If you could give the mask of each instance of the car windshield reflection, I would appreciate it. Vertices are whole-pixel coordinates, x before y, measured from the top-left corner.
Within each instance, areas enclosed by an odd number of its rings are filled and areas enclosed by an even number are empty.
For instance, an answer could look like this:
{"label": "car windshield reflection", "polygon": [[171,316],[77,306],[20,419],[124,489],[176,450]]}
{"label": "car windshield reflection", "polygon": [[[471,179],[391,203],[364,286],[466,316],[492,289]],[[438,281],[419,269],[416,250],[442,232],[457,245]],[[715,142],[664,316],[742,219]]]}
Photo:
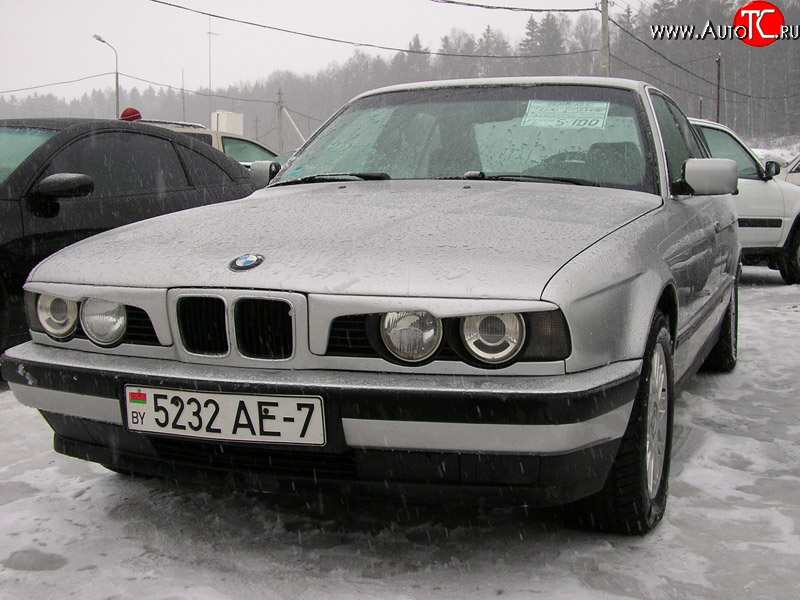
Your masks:
{"label": "car windshield reflection", "polygon": [[494,86],[415,90],[362,97],[351,104],[304,148],[299,151],[273,184],[325,182],[326,176],[347,173],[381,173],[392,179],[498,179],[524,181],[550,181],[654,192],[654,177],[648,161],[647,137],[640,129],[636,97],[629,91],[589,86],[562,85],[512,86]]}

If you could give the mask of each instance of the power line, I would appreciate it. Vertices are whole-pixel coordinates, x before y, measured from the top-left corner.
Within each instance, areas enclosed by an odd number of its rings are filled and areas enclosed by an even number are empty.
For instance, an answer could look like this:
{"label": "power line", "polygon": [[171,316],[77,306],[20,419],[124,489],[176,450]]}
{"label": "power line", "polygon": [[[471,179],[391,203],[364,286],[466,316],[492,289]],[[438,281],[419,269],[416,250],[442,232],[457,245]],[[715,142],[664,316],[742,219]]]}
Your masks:
{"label": "power line", "polygon": [[521,55],[467,54],[393,47],[363,42],[358,42],[292,30],[239,19],[183,6],[163,0],[149,0],[150,2],[185,11],[225,21],[308,38],[353,46],[359,48],[367,48],[420,55],[461,58],[484,59],[512,60],[546,58],[562,56],[569,56],[588,53],[597,51],[592,50],[533,55]]}
{"label": "power line", "polygon": [[564,13],[595,12],[599,12],[597,7],[568,9],[546,8],[541,9],[492,5],[473,3],[456,0],[429,0],[430,2],[457,6],[478,8],[492,10],[499,10],[516,12],[539,13],[547,13],[551,12]]}
{"label": "power line", "polygon": [[[664,59],[673,66],[712,86],[716,87],[717,83],[706,78],[686,68],[680,64],[674,61],[667,56],[644,41],[621,25],[610,16],[608,21],[615,25],[623,32],[639,43],[643,45],[651,51]],[[800,92],[784,96],[775,97],[763,96],[758,96],[738,91],[725,86],[721,86],[724,91],[755,100],[784,100],[791,97],[800,96]]]}
{"label": "power line", "polygon": [[[702,98],[706,96],[695,91],[689,90],[683,87],[660,78],[645,70],[632,64],[611,53],[612,58],[630,68],[646,76],[650,79],[670,87]],[[798,114],[789,114],[769,107],[772,113],[787,117],[795,118],[799,116]],[[745,102],[739,101],[733,99],[725,99],[726,102],[734,104],[741,104]],[[764,104],[758,102],[754,102],[758,108],[765,108]]]}
{"label": "power line", "polygon": [[[160,87],[204,97],[218,98],[222,99],[256,103],[269,104],[275,106],[278,102],[270,100],[240,97],[216,93],[205,92],[183,88],[164,83],[154,81],[120,72],[120,76],[132,80]],[[23,91],[28,91],[84,81],[95,78],[102,77],[114,74],[113,72],[109,72],[87,76],[72,80],[44,84],[11,90],[0,90],[0,94],[8,94]],[[319,122],[324,122],[324,119],[317,118],[286,107],[288,111],[304,118]]]}
{"label": "power line", "polygon": [[91,79],[111,75],[115,72],[108,72],[106,73],[97,74],[76,79],[52,83],[9,90],[4,90],[0,91],[0,94],[14,93],[18,92],[27,91],[60,85],[64,85],[84,81]]}
{"label": "power line", "polygon": [[[685,65],[703,61],[717,58],[717,54],[711,55],[695,59],[684,61],[678,64]],[[671,64],[659,64],[655,65],[644,65],[648,68],[664,68],[674,66]]]}
{"label": "power line", "polygon": [[703,95],[695,91],[689,90],[678,85],[667,81],[647,71],[628,62],[612,53],[610,56],[615,60],[623,64],[627,67],[645,75],[649,78],[671,87],[693,95],[701,96]]}

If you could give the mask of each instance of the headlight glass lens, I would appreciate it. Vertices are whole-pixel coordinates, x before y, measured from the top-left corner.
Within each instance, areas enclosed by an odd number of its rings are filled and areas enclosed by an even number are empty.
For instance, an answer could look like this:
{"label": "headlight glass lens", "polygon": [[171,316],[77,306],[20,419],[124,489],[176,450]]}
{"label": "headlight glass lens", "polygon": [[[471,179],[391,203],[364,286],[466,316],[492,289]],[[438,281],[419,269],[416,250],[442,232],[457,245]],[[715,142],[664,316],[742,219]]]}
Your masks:
{"label": "headlight glass lens", "polygon": [[441,343],[443,332],[441,320],[424,311],[405,311],[386,313],[381,320],[380,331],[383,342],[389,352],[397,358],[405,362],[421,362],[431,357],[436,351]]}
{"label": "headlight glass lens", "polygon": [[100,299],[87,299],[82,303],[80,311],[80,318],[83,329],[87,336],[95,343],[101,346],[111,346],[117,344],[124,336],[127,324],[127,317],[124,305]]}
{"label": "headlight glass lens", "polygon": [[515,357],[523,347],[526,333],[525,322],[521,315],[512,313],[471,316],[464,318],[461,325],[461,334],[465,347],[472,356],[483,362],[493,364],[503,363]]}
{"label": "headlight glass lens", "polygon": [[52,337],[61,340],[69,337],[75,331],[78,320],[78,306],[76,302],[61,298],[43,294],[37,299],[36,310],[38,320],[46,333]]}

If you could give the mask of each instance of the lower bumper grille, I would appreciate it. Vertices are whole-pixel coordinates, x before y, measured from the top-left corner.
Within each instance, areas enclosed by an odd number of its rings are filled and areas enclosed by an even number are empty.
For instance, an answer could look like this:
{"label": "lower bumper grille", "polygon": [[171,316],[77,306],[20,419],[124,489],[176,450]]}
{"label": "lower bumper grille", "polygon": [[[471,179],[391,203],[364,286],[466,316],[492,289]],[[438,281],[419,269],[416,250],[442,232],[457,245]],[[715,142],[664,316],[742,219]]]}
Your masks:
{"label": "lower bumper grille", "polygon": [[262,447],[242,444],[221,444],[167,440],[153,436],[150,441],[161,458],[169,461],[186,462],[200,466],[229,470],[234,469],[249,470],[273,474],[277,476],[339,479],[348,480],[357,479],[356,461],[352,453],[337,455],[314,452],[266,450]]}

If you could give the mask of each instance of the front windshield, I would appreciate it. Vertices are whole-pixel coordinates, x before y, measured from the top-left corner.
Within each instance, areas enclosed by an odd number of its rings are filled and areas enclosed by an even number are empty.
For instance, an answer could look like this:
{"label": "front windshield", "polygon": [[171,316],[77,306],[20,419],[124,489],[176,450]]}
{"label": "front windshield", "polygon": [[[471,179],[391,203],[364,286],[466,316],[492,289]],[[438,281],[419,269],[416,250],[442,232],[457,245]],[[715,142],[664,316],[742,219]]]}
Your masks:
{"label": "front windshield", "polygon": [[386,93],[362,98],[343,111],[286,165],[274,184],[285,184],[347,175],[365,179],[427,179],[486,178],[552,180],[654,192],[654,175],[646,157],[649,153],[634,92],[601,86],[555,85],[503,85],[428,89]]}
{"label": "front windshield", "polygon": [[49,130],[13,127],[0,127],[0,184],[4,183],[10,174],[35,150],[57,132]]}

